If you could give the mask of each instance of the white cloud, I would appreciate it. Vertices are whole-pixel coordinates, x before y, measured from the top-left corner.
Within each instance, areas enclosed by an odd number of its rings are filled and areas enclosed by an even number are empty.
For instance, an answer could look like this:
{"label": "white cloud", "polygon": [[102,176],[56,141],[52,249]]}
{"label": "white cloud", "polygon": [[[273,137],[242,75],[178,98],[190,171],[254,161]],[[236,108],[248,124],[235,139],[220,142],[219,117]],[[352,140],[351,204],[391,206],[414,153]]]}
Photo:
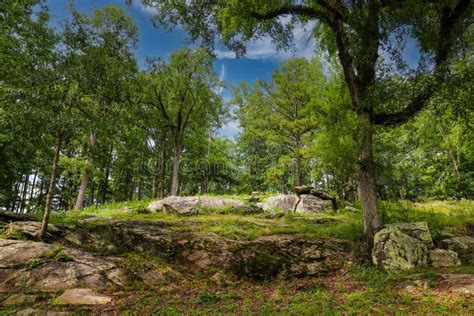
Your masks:
{"label": "white cloud", "polygon": [[[317,48],[317,44],[312,32],[314,24],[309,24],[305,26],[298,24],[293,28],[294,43],[295,48],[290,50],[278,50],[275,44],[274,44],[269,36],[249,42],[247,46],[247,51],[244,57],[251,59],[261,59],[272,58],[281,60],[293,57],[303,57],[307,59],[314,57],[314,52]],[[233,59],[237,57],[234,52],[227,50],[216,50],[215,52],[217,59]],[[283,19],[284,24],[287,19]]]}
{"label": "white cloud", "polygon": [[140,10],[148,15],[153,15],[157,14],[158,10],[157,12],[156,8],[149,6],[143,4],[141,0],[137,0],[133,2],[133,5],[139,8]]}
{"label": "white cloud", "polygon": [[225,81],[226,73],[226,69],[224,64],[222,64],[221,67],[221,71],[219,79],[221,83],[221,87],[220,85],[218,92],[220,94],[222,94],[224,87],[223,82]]}

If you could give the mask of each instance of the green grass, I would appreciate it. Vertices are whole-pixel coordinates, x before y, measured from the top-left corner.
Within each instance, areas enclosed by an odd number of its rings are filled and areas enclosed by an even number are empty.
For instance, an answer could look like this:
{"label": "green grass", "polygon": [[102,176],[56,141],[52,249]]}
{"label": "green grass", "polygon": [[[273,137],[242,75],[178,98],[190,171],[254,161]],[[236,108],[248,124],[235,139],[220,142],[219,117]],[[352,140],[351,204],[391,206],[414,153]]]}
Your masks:
{"label": "green grass", "polygon": [[[150,201],[139,201],[108,204],[100,207],[90,207],[80,211],[54,212],[51,217],[51,223],[74,223],[92,217],[97,217],[93,222],[108,222],[112,220],[145,220],[171,223],[169,228],[178,231],[193,231],[207,233],[215,233],[226,238],[251,240],[261,236],[276,234],[299,234],[309,237],[334,237],[352,241],[359,241],[362,237],[362,216],[360,212],[353,212],[345,210],[328,212],[317,214],[288,214],[278,219],[268,219],[262,214],[246,214],[242,211],[227,208],[213,211],[205,210],[198,215],[187,217],[172,215],[167,215],[162,212],[144,213],[139,211],[145,209]],[[444,202],[415,203],[405,202],[387,202],[380,202],[382,217],[385,223],[426,221],[435,236],[440,231],[463,233],[466,229],[466,223],[474,223],[474,201]]]}

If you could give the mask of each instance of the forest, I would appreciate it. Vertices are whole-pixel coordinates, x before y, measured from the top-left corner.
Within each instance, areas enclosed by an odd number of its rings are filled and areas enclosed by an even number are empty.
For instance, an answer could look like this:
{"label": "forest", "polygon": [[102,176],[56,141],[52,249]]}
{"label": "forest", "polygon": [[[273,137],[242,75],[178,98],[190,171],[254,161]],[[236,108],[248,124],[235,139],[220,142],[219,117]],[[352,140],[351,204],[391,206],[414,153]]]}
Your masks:
{"label": "forest", "polygon": [[[278,239],[288,236],[297,247],[314,247],[315,240],[331,240],[317,245],[325,257],[316,262],[332,261],[330,254],[357,267],[337,266],[338,276],[346,286],[363,283],[373,290],[393,291],[401,277],[388,274],[422,267],[421,277],[437,298],[435,305],[428,302],[416,286],[409,301],[400,301],[398,291],[390,302],[404,313],[472,314],[474,307],[468,296],[474,294],[474,28],[473,3],[469,0],[411,1],[371,0],[364,1],[168,0],[115,1],[106,5],[99,0],[91,13],[79,10],[79,1],[70,1],[60,22],[52,21],[49,3],[39,0],[7,0],[0,2],[0,223],[0,276],[0,302],[20,293],[9,265],[26,269],[25,262],[7,261],[29,247],[24,238],[46,246],[49,252],[29,270],[76,261],[75,247],[108,255],[126,255],[128,268],[141,275],[147,273],[141,264],[183,266],[184,272],[152,272],[153,286],[142,281],[150,288],[184,278],[188,292],[166,292],[160,301],[149,302],[152,293],[118,299],[120,308],[112,313],[122,313],[131,303],[130,313],[185,314],[236,314],[392,313],[381,295],[364,302],[366,288],[357,290],[353,307],[343,289],[334,295],[328,277],[335,268],[325,262],[324,277],[315,282],[309,255],[300,255],[303,266],[287,256],[288,246]],[[217,71],[218,49],[224,47],[238,58],[245,58],[250,43],[269,38],[279,51],[295,50],[294,30],[302,25],[317,45],[311,57],[294,56],[281,61],[268,78],[229,84]],[[157,28],[178,29],[187,34],[189,44],[162,56],[137,57],[141,29],[128,11],[139,6],[153,11],[150,23]],[[440,273],[461,276],[469,291],[448,303],[431,280]],[[225,245],[230,259],[222,259],[206,247],[183,250],[182,238],[196,239],[196,243]],[[321,297],[298,296],[299,301],[274,300],[274,288],[291,292],[315,293]],[[198,272],[218,278],[219,290],[186,275]],[[163,241],[153,234],[159,231],[173,240],[165,246],[174,263],[162,258]],[[68,304],[46,303],[42,295],[34,301],[43,307],[69,311]],[[196,301],[180,308],[177,297],[186,297],[194,287],[202,290],[191,295]],[[25,301],[5,305],[5,313],[15,314]],[[264,248],[277,249],[278,259],[258,252]],[[75,308],[71,311],[102,314],[108,310]],[[251,250],[260,261],[254,263],[239,247]],[[407,45],[416,45],[416,62],[407,53]],[[230,123],[239,128],[230,138],[225,132]],[[293,280],[286,286],[277,282],[282,274]],[[238,277],[229,281],[220,274],[230,271]],[[260,291],[254,306],[245,300]],[[393,247],[398,254],[393,263],[388,262]],[[412,251],[418,258],[396,258]],[[33,274],[28,277],[33,288],[38,285]],[[223,273],[211,270],[229,263]],[[320,208],[312,212],[304,199]],[[332,309],[330,301],[338,301],[341,309]],[[428,232],[429,240],[420,237],[419,231]],[[452,281],[448,277],[439,284],[444,287]],[[263,237],[272,235],[279,240],[271,242]],[[455,261],[450,267],[435,262]],[[114,261],[113,271],[124,268]],[[427,304],[416,309],[414,302]],[[154,250],[145,255],[141,248]],[[340,246],[338,239],[350,245]]]}

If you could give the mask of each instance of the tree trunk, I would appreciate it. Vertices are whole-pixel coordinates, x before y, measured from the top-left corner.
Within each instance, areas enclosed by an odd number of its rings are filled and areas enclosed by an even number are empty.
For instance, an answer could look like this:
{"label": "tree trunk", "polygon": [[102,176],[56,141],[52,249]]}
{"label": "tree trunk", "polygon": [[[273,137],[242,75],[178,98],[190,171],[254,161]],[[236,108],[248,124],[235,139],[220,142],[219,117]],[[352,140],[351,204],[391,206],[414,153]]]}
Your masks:
{"label": "tree trunk", "polygon": [[31,207],[31,203],[33,198],[35,186],[36,185],[36,181],[38,174],[38,168],[36,168],[33,179],[32,185],[30,189],[29,200],[28,198],[29,203],[28,204],[29,208]]}
{"label": "tree trunk", "polygon": [[[83,209],[84,207],[84,203],[86,191],[90,176],[90,169],[92,162],[92,154],[89,150],[87,161],[88,166],[87,167],[87,168],[84,172],[83,176],[81,180],[81,184],[79,190],[74,209],[76,210]],[[90,144],[89,149],[93,148],[96,144],[96,133],[92,132],[90,136]]]}
{"label": "tree trunk", "polygon": [[113,147],[111,143],[109,146],[108,158],[107,165],[105,168],[105,172],[103,181],[101,185],[101,188],[100,203],[105,205],[107,196],[108,190],[108,180],[110,173],[110,167],[112,163],[112,159]]}
{"label": "tree trunk", "polygon": [[373,155],[373,132],[368,113],[362,113],[361,115],[364,120],[364,124],[362,132],[359,160],[360,167],[359,172],[359,183],[358,190],[359,198],[361,201],[363,211],[364,233],[367,239],[369,249],[372,249],[374,234],[380,230],[381,226],[380,214],[377,202],[375,179],[375,167]]}
{"label": "tree trunk", "polygon": [[302,184],[302,174],[301,163],[301,159],[302,158],[298,157],[296,158],[295,159],[295,186],[301,186]]}
{"label": "tree trunk", "polygon": [[55,188],[57,172],[58,163],[60,154],[61,145],[61,141],[62,135],[60,130],[56,130],[56,138],[55,151],[53,160],[52,165],[52,171],[48,190],[46,200],[45,208],[43,216],[42,224],[40,229],[35,236],[37,240],[41,240],[45,238],[47,231],[49,219],[50,212]]}
{"label": "tree trunk", "polygon": [[23,182],[23,187],[20,204],[19,208],[19,212],[23,212],[24,208],[25,208],[27,191],[28,191],[29,178],[29,174],[26,174],[25,177],[24,184]]}
{"label": "tree trunk", "polygon": [[173,161],[172,179],[171,190],[171,195],[174,196],[178,196],[179,194],[179,171],[181,155],[181,138],[178,132],[176,133],[178,134],[174,136],[174,140]]}

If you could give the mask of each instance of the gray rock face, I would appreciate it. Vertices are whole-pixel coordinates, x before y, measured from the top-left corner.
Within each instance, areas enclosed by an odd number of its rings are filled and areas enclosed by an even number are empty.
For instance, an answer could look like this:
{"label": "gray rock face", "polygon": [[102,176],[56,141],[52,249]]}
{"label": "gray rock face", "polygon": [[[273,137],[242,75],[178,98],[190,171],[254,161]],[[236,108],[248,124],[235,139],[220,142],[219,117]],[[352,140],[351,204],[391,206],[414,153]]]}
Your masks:
{"label": "gray rock face", "polygon": [[[105,275],[117,268],[113,260],[99,256],[99,255],[76,249],[66,248],[58,250],[54,245],[37,242],[13,240],[0,240],[0,292],[14,292],[18,288],[22,288],[26,287],[34,291],[53,292],[64,289],[86,286],[97,288],[103,288],[110,284],[114,284]],[[61,256],[56,255],[60,252]]]}
{"label": "gray rock face", "polygon": [[[116,222],[112,225],[103,224],[97,225],[94,229],[67,231],[65,238],[76,241],[77,245],[100,250],[105,244],[96,242],[103,236],[115,236],[108,240],[108,248],[113,249],[136,252],[145,252],[162,257],[166,260],[173,260],[169,263],[186,266],[192,272],[212,275],[219,271],[231,275],[259,280],[268,279],[278,275],[283,275],[287,277],[299,277],[329,273],[339,269],[348,259],[350,251],[346,242],[335,239],[303,238],[299,236],[263,236],[250,241],[244,240],[231,240],[212,233],[200,233],[178,232],[161,223],[154,223],[138,221],[131,222]],[[152,268],[142,273],[152,284],[164,279],[174,278],[173,273],[162,271],[163,275],[152,271],[157,271]],[[69,238],[68,234],[73,234],[75,238]],[[149,272],[158,277],[151,278]]]}
{"label": "gray rock face", "polygon": [[324,200],[312,195],[306,194],[302,194],[304,195],[300,195],[300,200],[296,209],[296,213],[318,213],[331,210],[333,209],[333,205],[332,201],[328,200]]}
{"label": "gray rock face", "polygon": [[[6,238],[15,239],[33,239],[34,235],[41,228],[41,223],[36,221],[16,221],[18,222],[13,222],[6,225],[6,229],[5,236]],[[62,232],[54,225],[49,223],[48,228],[47,237],[51,238],[52,236],[60,234]]]}
{"label": "gray rock face", "polygon": [[454,251],[458,254],[461,259],[474,259],[474,237],[468,236],[453,236],[443,239],[441,242],[441,247],[450,250]]}
{"label": "gray rock face", "polygon": [[461,263],[456,252],[450,250],[440,249],[436,249],[429,251],[429,256],[431,265],[434,267],[448,267],[457,266],[461,265]]}
{"label": "gray rock face", "polygon": [[239,200],[222,198],[212,197],[182,197],[172,196],[161,200],[153,202],[146,208],[150,211],[162,211],[186,215],[192,215],[196,213],[200,209],[208,209],[210,210],[228,207],[233,207],[237,208],[246,206],[244,202]]}
{"label": "gray rock face", "polygon": [[428,263],[428,251],[426,245],[422,242],[404,233],[399,229],[395,227],[390,227],[381,230],[375,235],[374,242],[374,248],[372,254],[372,258],[375,265],[389,272],[395,273],[411,269],[422,266],[426,266]]}
{"label": "gray rock face", "polygon": [[272,196],[268,198],[263,202],[256,204],[260,207],[265,211],[279,211],[284,213],[293,212],[299,200],[298,196],[292,195],[275,195],[277,196]]}
{"label": "gray rock face", "polygon": [[416,239],[425,244],[428,249],[434,248],[433,240],[427,223],[425,222],[415,222],[413,223],[404,223],[388,224],[384,226],[387,228],[395,228],[408,235],[411,237]]}

